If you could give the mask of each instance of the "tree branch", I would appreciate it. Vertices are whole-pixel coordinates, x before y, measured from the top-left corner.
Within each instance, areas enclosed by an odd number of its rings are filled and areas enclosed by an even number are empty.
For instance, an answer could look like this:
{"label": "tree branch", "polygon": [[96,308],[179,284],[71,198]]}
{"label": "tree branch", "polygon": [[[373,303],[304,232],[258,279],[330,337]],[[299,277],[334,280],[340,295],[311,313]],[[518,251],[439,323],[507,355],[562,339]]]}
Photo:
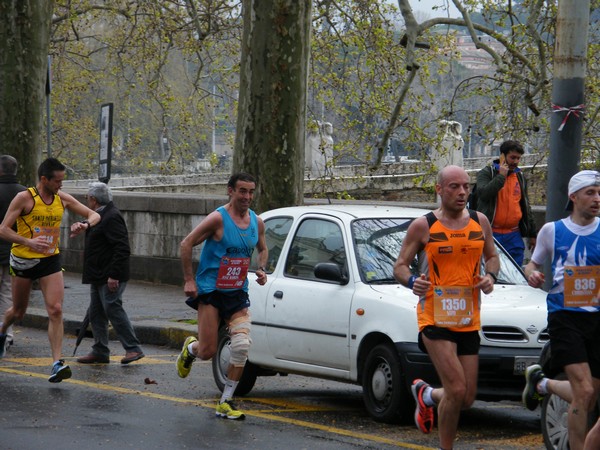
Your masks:
{"label": "tree branch", "polygon": [[410,87],[416,76],[417,72],[417,68],[414,69],[407,72],[408,76],[401,87],[400,94],[383,135],[376,145],[377,155],[376,160],[373,165],[369,167],[370,170],[374,170],[380,166],[384,151],[397,124],[403,104]]}

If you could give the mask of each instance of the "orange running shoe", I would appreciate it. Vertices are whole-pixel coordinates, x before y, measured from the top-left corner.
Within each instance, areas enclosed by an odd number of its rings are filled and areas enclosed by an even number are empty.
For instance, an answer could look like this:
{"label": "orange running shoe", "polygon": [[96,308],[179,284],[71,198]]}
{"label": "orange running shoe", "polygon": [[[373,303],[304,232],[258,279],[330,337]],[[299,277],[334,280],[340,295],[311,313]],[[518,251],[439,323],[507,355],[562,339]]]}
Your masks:
{"label": "orange running shoe", "polygon": [[428,406],[424,403],[423,396],[425,389],[430,386],[424,381],[420,379],[414,379],[411,389],[416,405],[414,417],[417,428],[422,432],[426,434],[430,433],[432,431],[434,424],[434,410],[433,406]]}

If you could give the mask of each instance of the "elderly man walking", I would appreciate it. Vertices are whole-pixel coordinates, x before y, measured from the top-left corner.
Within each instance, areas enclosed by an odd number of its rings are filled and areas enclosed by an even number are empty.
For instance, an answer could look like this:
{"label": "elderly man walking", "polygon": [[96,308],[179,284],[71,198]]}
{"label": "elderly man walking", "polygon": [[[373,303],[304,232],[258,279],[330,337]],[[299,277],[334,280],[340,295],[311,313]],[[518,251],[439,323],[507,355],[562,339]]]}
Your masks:
{"label": "elderly man walking", "polygon": [[84,262],[82,280],[83,284],[90,284],[90,305],[89,314],[94,340],[91,353],[76,360],[84,364],[110,363],[109,334],[108,326],[109,320],[126,353],[120,364],[127,364],[145,357],[138,339],[124,309],[122,296],[129,279],[130,250],[127,226],[119,210],[112,201],[112,193],[106,184],[99,182],[92,182],[89,186],[87,197],[88,207],[98,213],[101,219],[99,224],[87,230],[85,236]]}

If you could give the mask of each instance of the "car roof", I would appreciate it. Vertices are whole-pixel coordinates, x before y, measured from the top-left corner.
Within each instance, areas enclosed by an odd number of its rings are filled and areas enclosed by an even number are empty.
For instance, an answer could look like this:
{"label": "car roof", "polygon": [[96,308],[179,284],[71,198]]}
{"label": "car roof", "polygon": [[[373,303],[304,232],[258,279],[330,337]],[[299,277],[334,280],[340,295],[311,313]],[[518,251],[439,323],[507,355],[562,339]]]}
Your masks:
{"label": "car roof", "polygon": [[325,205],[310,205],[279,208],[262,213],[260,217],[267,218],[277,216],[291,216],[298,217],[307,214],[315,213],[320,214],[331,214],[340,217],[345,216],[346,219],[351,220],[365,218],[414,218],[419,217],[431,211],[428,209],[407,207],[382,204],[329,204]]}

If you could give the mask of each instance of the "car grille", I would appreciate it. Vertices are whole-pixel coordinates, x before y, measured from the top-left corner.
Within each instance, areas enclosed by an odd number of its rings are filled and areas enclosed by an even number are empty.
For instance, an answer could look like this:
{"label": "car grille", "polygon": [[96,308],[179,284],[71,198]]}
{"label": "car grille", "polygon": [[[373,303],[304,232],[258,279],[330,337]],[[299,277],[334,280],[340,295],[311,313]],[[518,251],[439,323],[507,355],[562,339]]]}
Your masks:
{"label": "car grille", "polygon": [[[536,336],[536,332],[530,334],[517,327],[509,326],[482,326],[482,332],[483,336],[486,340],[494,342],[527,343],[530,339],[530,335],[532,337]],[[549,340],[548,330],[545,327],[537,336],[537,342],[544,343]]]}
{"label": "car grille", "polygon": [[545,343],[549,341],[550,340],[549,333],[548,329],[546,328],[542,330],[542,331],[538,337],[538,342],[543,343]]}

